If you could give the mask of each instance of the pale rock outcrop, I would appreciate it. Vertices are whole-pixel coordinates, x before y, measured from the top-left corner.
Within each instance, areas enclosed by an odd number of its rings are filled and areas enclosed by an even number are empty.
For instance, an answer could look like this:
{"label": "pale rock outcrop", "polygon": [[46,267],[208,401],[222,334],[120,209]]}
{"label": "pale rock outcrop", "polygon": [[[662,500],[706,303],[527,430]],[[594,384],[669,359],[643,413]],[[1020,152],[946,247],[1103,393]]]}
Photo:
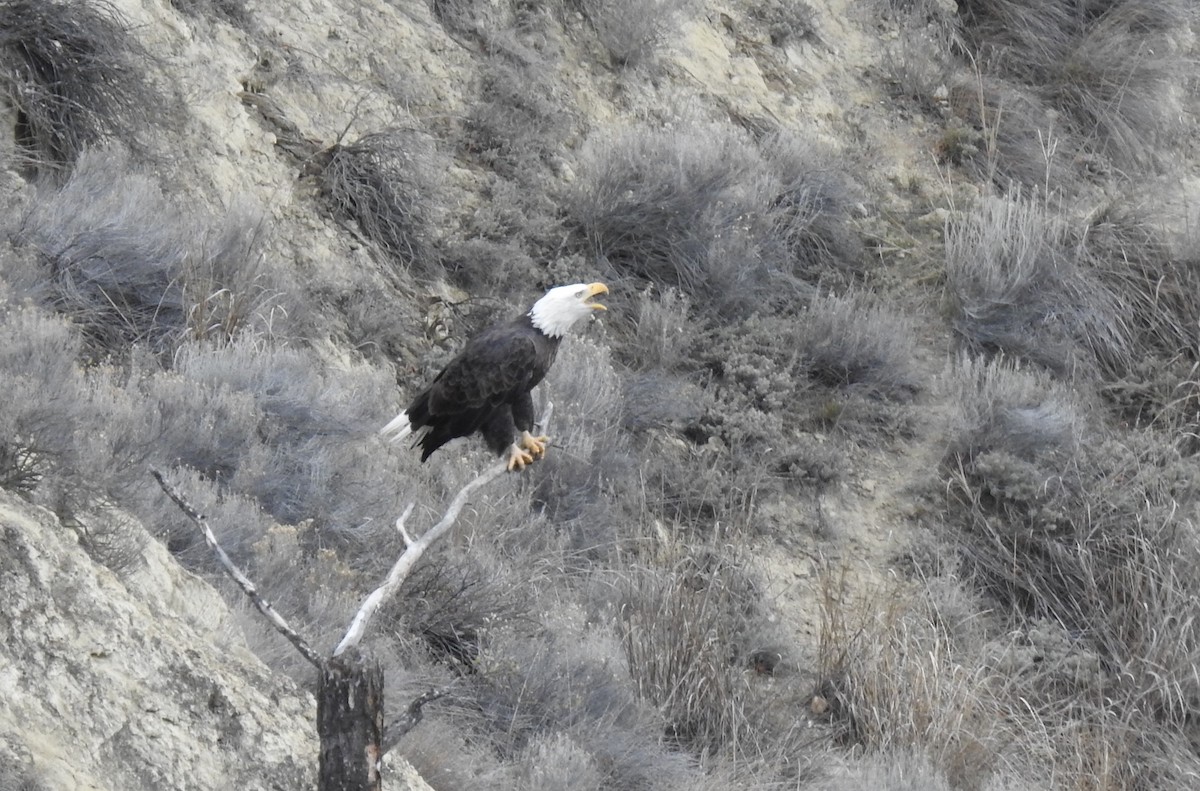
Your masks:
{"label": "pale rock outcrop", "polygon": [[133,572],[129,587],[107,569],[94,563],[79,545],[74,534],[49,513],[0,492],[0,705],[0,740],[23,746],[33,761],[36,776],[50,789],[194,788],[293,789],[314,786],[316,760],[315,707],[312,697],[258,662],[220,626],[229,615],[215,591],[171,561],[154,541],[147,545],[144,568]]}
{"label": "pale rock outcrop", "polygon": [[[180,567],[157,542],[147,542],[141,557],[121,578],[90,559],[71,530],[48,512],[0,490],[0,760],[23,763],[31,780],[52,791],[131,791],[170,788],[221,791],[231,788],[268,791],[314,788],[317,752],[314,699],[308,692],[262,665],[245,647],[219,594],[203,581]],[[389,756],[388,790],[417,791],[428,788],[399,756]]]}

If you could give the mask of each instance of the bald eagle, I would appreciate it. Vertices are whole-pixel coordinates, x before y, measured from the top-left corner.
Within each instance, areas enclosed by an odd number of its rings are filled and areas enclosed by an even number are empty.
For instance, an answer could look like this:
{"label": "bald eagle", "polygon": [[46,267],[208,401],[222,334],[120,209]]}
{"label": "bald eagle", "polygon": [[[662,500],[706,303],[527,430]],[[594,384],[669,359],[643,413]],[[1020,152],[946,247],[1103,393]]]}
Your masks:
{"label": "bald eagle", "polygon": [[580,319],[606,307],[590,299],[609,290],[603,283],[557,286],[538,299],[527,313],[507,323],[495,325],[470,340],[462,351],[412,401],[407,408],[379,431],[394,442],[417,432],[422,462],[448,441],[480,431],[489,448],[498,455],[508,454],[507,470],[520,470],[545,454],[548,437],[531,435],[534,424],[534,409],[531,391],[544,377],[553,362],[562,337]]}

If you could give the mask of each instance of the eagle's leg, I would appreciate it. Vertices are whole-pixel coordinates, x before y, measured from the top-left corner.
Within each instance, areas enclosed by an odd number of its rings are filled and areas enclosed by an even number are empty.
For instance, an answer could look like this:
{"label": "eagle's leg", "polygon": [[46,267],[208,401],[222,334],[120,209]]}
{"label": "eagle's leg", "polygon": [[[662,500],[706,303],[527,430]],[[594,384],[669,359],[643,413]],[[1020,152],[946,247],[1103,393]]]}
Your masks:
{"label": "eagle's leg", "polygon": [[514,442],[509,448],[507,464],[507,470],[510,472],[523,470],[525,466],[533,463],[534,457],[527,451]]}
{"label": "eagle's leg", "polygon": [[544,435],[534,437],[529,431],[522,431],[518,445],[530,453],[535,460],[544,457],[550,438]]}

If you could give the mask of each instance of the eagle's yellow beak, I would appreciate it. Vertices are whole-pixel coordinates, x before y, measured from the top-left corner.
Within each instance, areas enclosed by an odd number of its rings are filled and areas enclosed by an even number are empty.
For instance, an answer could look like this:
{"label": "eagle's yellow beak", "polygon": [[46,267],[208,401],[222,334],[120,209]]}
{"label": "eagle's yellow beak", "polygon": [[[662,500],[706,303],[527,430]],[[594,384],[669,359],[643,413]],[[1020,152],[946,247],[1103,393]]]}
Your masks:
{"label": "eagle's yellow beak", "polygon": [[601,294],[608,294],[609,290],[605,284],[600,282],[597,282],[587,285],[587,296],[584,303],[594,310],[607,310],[606,306],[602,304],[593,302],[587,302],[587,300]]}

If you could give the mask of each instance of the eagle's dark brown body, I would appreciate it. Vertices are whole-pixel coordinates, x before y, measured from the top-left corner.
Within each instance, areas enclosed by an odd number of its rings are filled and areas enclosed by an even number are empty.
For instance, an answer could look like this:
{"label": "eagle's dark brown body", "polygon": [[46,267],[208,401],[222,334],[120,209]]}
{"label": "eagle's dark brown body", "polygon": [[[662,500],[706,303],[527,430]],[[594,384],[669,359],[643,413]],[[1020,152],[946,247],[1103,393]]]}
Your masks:
{"label": "eagle's dark brown body", "polygon": [[534,326],[528,314],[512,321],[492,327],[472,339],[427,388],[415,397],[406,411],[413,430],[428,429],[418,442],[422,449],[421,460],[425,461],[432,453],[452,439],[481,432],[489,448],[498,455],[505,453],[517,431],[532,431],[535,418],[531,390],[543,379],[554,360],[560,339],[550,337]]}
{"label": "eagle's dark brown body", "polygon": [[554,360],[561,338],[579,321],[607,308],[592,299],[609,291],[603,283],[579,284],[552,287],[521,317],[489,329],[469,341],[465,347],[407,407],[379,431],[383,435],[397,442],[417,431],[422,461],[452,439],[480,432],[489,447],[499,455],[508,451],[507,469],[519,470],[544,456],[550,438],[531,434],[535,419],[531,390],[543,379]]}

